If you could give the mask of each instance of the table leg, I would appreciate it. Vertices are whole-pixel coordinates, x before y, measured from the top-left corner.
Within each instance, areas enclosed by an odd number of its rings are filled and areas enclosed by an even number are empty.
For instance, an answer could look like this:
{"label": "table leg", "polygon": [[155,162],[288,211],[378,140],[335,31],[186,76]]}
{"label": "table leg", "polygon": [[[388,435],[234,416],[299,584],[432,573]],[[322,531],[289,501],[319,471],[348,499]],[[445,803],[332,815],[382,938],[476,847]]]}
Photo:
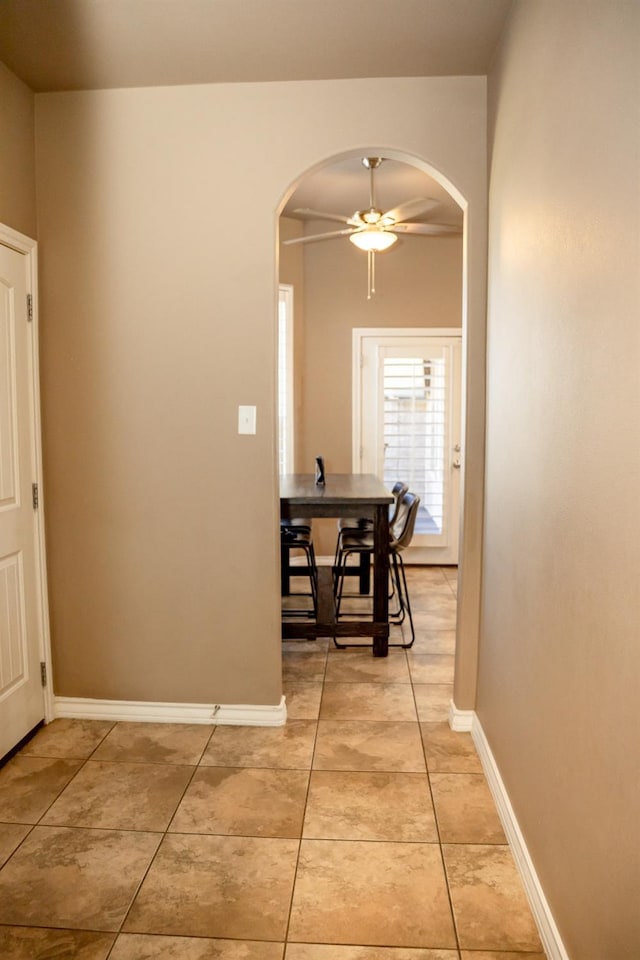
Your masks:
{"label": "table leg", "polygon": [[281,546],[281,596],[288,596],[290,592],[290,579],[289,556],[289,550],[287,547]]}
{"label": "table leg", "polygon": [[373,656],[386,657],[388,653],[388,587],[389,565],[389,528],[388,509],[386,505],[376,507],[374,523],[374,563],[373,586],[373,619],[375,623],[387,625],[387,636],[374,637],[373,646]]}

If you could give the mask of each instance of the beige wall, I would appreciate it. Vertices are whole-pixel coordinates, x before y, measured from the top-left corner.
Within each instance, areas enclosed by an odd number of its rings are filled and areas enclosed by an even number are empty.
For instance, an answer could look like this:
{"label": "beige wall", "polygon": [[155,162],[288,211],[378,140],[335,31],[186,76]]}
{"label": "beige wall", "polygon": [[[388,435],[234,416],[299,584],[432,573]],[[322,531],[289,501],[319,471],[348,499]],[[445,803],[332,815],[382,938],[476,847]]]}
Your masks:
{"label": "beige wall", "polygon": [[487,472],[483,608],[477,709],[571,960],[631,960],[640,956],[638,773],[638,723],[640,535],[639,169],[640,9],[636,3],[539,1],[516,3],[499,62],[490,78],[491,133]]}
{"label": "beige wall", "polygon": [[373,298],[367,301],[367,257],[345,238],[310,244],[305,249],[305,354],[304,358],[305,414],[300,442],[302,461],[308,473],[312,471],[315,455],[323,453],[328,471],[349,472],[352,468],[351,426],[352,330],[357,327],[444,327],[461,325],[462,293],[462,244],[460,238],[404,237],[394,247],[376,258],[377,289]]}
{"label": "beige wall", "polygon": [[34,94],[0,62],[0,222],[32,238],[36,238],[36,212],[34,146]]}
{"label": "beige wall", "polygon": [[[276,212],[297,179],[324,158],[383,147],[422,159],[446,175],[469,204],[469,340],[474,356],[470,390],[474,437],[482,436],[486,199],[486,87],[484,78],[451,78],[222,85],[40,95],[36,96],[37,170],[41,250],[42,362],[50,591],[56,694],[69,696],[199,702],[276,703],[281,693],[275,425]],[[255,437],[236,434],[237,404],[257,404],[259,429]],[[477,642],[477,589],[472,582],[461,602],[470,608],[470,646]],[[473,527],[482,497],[482,465],[470,484]]]}
{"label": "beige wall", "polygon": [[[462,320],[462,238],[404,237],[392,249],[376,257],[376,294],[367,300],[367,257],[345,238],[304,245],[304,352],[301,359],[302,373],[303,416],[299,419],[297,434],[298,463],[302,472],[313,472],[315,455],[323,454],[328,472],[344,473],[352,470],[352,329],[359,327],[460,327]],[[333,555],[335,547],[335,522],[316,523],[317,549],[321,555]],[[313,222],[307,229],[313,234],[333,229],[335,224]]]}

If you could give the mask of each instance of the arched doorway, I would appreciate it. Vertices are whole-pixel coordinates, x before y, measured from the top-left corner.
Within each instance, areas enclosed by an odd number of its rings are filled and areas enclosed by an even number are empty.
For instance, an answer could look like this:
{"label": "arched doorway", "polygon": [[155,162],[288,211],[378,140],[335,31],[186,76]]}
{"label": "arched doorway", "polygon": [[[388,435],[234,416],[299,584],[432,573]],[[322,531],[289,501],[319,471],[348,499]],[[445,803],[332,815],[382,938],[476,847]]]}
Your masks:
{"label": "arched doorway", "polygon": [[[367,299],[365,260],[344,235],[307,243],[286,243],[304,236],[342,231],[335,215],[322,220],[320,213],[347,215],[368,205],[369,182],[359,163],[363,156],[384,156],[389,177],[376,184],[380,207],[385,210],[403,201],[423,196],[434,198],[437,222],[458,224],[462,235],[467,202],[446,178],[424,161],[401,152],[372,148],[337,155],[308,170],[292,185],[280,207],[280,280],[293,286],[295,307],[294,410],[297,417],[295,471],[311,472],[315,456],[321,454],[335,472],[348,472],[353,468],[351,348],[352,330],[359,327],[459,327],[465,353],[466,288],[465,238],[409,237],[403,237],[394,250],[378,259],[375,299]],[[329,553],[333,527],[321,543],[320,553]]]}

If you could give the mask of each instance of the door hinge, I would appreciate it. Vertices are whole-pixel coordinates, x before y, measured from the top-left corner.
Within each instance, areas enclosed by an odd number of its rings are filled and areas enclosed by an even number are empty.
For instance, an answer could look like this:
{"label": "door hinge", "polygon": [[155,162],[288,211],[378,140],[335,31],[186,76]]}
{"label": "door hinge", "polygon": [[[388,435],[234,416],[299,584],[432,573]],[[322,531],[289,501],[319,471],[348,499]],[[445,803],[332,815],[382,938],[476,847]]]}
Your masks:
{"label": "door hinge", "polygon": [[39,489],[37,483],[32,483],[32,499],[33,509],[37,510],[39,506]]}
{"label": "door hinge", "polygon": [[40,667],[41,683],[44,688],[47,684],[47,666],[45,662],[40,662]]}
{"label": "door hinge", "polygon": [[27,294],[27,316],[28,322],[33,322],[33,299],[32,294]]}

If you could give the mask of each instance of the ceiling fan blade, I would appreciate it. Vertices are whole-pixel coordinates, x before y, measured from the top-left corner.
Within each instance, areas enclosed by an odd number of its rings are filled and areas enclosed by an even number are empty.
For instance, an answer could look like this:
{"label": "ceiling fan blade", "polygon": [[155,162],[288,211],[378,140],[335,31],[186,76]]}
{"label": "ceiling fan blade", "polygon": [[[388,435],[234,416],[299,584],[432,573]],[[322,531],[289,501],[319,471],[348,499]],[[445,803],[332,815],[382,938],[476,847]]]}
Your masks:
{"label": "ceiling fan blade", "polygon": [[428,198],[416,198],[412,200],[407,201],[388,211],[383,214],[381,220],[386,224],[395,224],[424,214],[438,205],[438,201]]}
{"label": "ceiling fan blade", "polygon": [[329,213],[307,208],[300,208],[293,211],[294,214],[299,214],[311,219],[333,220],[344,223],[350,223],[351,217],[344,215]]}
{"label": "ceiling fan blade", "polygon": [[457,226],[447,224],[425,223],[398,223],[387,229],[388,231],[400,235],[458,235],[462,234],[462,228]]}
{"label": "ceiling fan blade", "polygon": [[325,233],[313,235],[308,235],[294,238],[283,241],[283,245],[287,245],[310,242],[334,238],[349,235],[358,231],[351,228],[346,228],[342,230],[330,231]]}

